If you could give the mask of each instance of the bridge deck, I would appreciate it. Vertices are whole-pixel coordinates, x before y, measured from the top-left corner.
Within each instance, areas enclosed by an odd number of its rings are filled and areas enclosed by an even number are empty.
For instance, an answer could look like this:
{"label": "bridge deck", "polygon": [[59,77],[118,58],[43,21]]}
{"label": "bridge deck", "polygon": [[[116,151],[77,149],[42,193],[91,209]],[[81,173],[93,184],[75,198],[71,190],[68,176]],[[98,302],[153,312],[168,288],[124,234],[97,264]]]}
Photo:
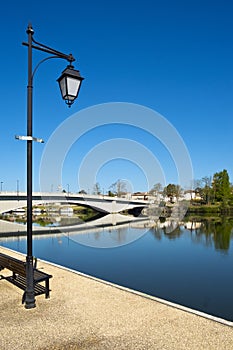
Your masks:
{"label": "bridge deck", "polygon": [[[53,203],[70,204],[76,204],[92,208],[98,211],[108,213],[115,213],[134,208],[139,207],[144,207],[148,205],[148,201],[136,200],[121,198],[104,196],[84,195],[80,195],[68,193],[33,193],[32,200],[33,198],[33,204],[49,204]],[[26,193],[6,193],[1,192],[0,195],[0,214],[11,210],[15,210],[26,206],[27,198]]]}

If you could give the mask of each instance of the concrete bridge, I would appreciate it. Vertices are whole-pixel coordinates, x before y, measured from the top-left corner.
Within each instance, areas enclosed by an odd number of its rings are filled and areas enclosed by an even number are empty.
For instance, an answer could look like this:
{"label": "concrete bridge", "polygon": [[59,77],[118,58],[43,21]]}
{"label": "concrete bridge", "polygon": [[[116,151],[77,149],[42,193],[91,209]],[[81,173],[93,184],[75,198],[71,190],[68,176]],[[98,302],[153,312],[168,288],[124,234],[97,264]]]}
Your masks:
{"label": "concrete bridge", "polygon": [[[132,200],[123,198],[103,196],[104,195],[84,195],[68,193],[38,193],[34,192],[32,197],[33,201],[33,205],[46,204],[53,204],[58,203],[64,205],[71,204],[75,205],[79,205],[92,208],[97,211],[105,213],[119,213],[126,210],[137,208],[144,208],[149,205],[148,201],[144,200]],[[27,205],[27,197],[26,193],[20,192],[0,192],[0,214],[3,213],[26,207]]]}

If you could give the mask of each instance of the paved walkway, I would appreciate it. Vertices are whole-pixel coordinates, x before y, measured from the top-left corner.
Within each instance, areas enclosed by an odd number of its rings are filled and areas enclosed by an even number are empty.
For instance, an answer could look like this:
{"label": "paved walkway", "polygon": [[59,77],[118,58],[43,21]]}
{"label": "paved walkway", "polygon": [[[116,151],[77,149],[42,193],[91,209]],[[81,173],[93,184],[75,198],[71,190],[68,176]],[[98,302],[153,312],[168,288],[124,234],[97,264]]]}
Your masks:
{"label": "paved walkway", "polygon": [[[120,350],[179,349],[216,350],[233,349],[233,328],[204,318],[119,289],[56,266],[39,261],[37,266],[53,276],[51,283],[51,299],[45,299],[43,295],[36,298],[37,307],[27,311],[21,303],[22,291],[5,280],[0,280],[0,305],[1,309],[0,324],[1,335],[0,340],[0,350],[77,350],[81,349]],[[11,251],[7,251],[8,255],[19,256]],[[2,270],[2,274],[6,274],[8,270]],[[6,252],[1,246],[0,252]]]}

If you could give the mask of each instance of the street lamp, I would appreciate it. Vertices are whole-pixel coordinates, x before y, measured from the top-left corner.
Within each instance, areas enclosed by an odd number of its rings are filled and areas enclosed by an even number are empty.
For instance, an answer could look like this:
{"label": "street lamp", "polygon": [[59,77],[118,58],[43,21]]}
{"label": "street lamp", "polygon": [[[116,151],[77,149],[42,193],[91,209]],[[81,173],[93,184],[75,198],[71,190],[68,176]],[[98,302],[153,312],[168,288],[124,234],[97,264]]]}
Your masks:
{"label": "street lamp", "polygon": [[67,103],[68,107],[72,107],[71,106],[76,98],[77,98],[81,85],[83,79],[80,75],[80,74],[78,70],[74,70],[74,68],[72,65],[68,65],[66,69],[62,72],[62,74],[57,80],[59,84],[62,96],[62,97],[65,101]]}
{"label": "street lamp", "polygon": [[[32,244],[32,141],[43,142],[43,140],[32,136],[32,92],[34,75],[40,64],[49,59],[54,58],[59,58],[67,60],[69,63],[68,67],[63,71],[61,76],[58,80],[63,98],[68,105],[70,107],[78,96],[81,84],[83,79],[80,74],[79,71],[75,70],[72,64],[75,60],[72,54],[67,55],[34,40],[33,36],[34,31],[30,23],[26,32],[28,35],[28,42],[23,42],[22,44],[28,47],[28,74],[27,97],[27,136],[16,136],[16,139],[27,140],[27,245],[26,268],[26,280],[25,303],[25,308],[30,309],[35,307],[35,295],[33,279],[33,267]],[[51,55],[39,62],[32,72],[32,48],[49,54]]]}

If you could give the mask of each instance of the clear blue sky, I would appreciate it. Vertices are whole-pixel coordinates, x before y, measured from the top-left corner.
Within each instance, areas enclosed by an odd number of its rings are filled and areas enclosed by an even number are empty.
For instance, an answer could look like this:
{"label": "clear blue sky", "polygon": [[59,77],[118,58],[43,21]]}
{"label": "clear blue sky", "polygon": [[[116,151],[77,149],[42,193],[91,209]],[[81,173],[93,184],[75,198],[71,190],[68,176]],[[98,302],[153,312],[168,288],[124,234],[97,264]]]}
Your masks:
{"label": "clear blue sky", "polygon": [[[166,118],[177,130],[185,142],[191,157],[195,180],[209,175],[226,168],[233,182],[232,139],[233,121],[233,2],[229,0],[153,1],[146,0],[90,1],[19,1],[1,2],[0,26],[1,40],[1,127],[0,131],[1,161],[0,181],[4,190],[15,190],[18,179],[21,191],[25,189],[26,177],[26,143],[14,140],[14,134],[25,135],[26,128],[27,49],[20,44],[27,39],[26,30],[28,22],[32,23],[35,32],[34,39],[66,53],[72,52],[77,59],[76,66],[85,78],[79,97],[70,110],[61,99],[56,80],[67,64],[63,60],[50,60],[41,65],[36,74],[34,82],[34,135],[47,141],[56,128],[71,115],[85,108],[98,104],[112,102],[126,102],[138,104],[155,110]],[[127,138],[129,129],[125,127],[114,129],[110,125],[108,130],[101,131],[101,128],[89,133],[78,142],[65,161],[62,187],[66,188],[68,183],[71,191],[78,191],[77,172],[83,157],[97,144],[112,138]],[[105,190],[119,178],[126,179],[132,186],[134,190],[146,190],[144,176],[140,168],[125,160],[114,160],[105,164],[95,178]],[[153,142],[148,135],[132,132],[132,138],[151,150],[159,159],[162,154],[158,148],[152,146]],[[34,188],[38,191],[38,176],[40,161],[45,145],[34,144]],[[165,164],[164,169],[167,182],[175,181]],[[43,53],[34,52],[34,63],[46,57]]]}

